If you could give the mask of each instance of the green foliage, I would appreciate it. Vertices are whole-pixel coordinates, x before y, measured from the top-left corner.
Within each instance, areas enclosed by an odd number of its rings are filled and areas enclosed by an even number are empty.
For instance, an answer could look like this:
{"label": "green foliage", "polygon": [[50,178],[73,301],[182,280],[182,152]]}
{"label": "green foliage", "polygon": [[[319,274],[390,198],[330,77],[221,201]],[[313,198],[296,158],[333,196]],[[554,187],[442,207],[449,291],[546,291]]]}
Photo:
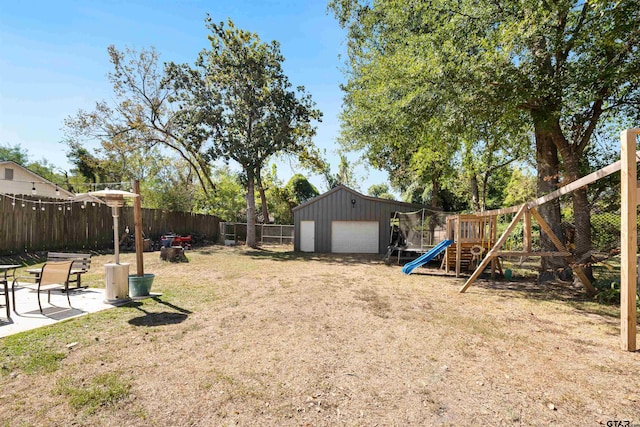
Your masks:
{"label": "green foliage", "polygon": [[141,192],[145,195],[143,201],[145,207],[160,209],[177,212],[187,212],[196,211],[195,200],[195,194],[198,189],[193,176],[189,173],[191,169],[183,162],[176,160],[155,168],[155,174],[149,174],[145,180],[141,183]]}
{"label": "green foliage", "polygon": [[379,197],[380,194],[389,193],[389,186],[386,184],[372,184],[367,191],[367,194],[374,197]]}
{"label": "green foliage", "polygon": [[278,224],[293,224],[293,208],[319,195],[318,191],[302,174],[295,174],[289,180],[285,186],[279,186],[277,181],[273,180],[268,192],[270,204],[269,208],[271,213],[273,214],[274,222]]}
{"label": "green foliage", "polygon": [[341,152],[340,157],[340,161],[337,174],[332,174],[330,170],[330,165],[326,162],[323,173],[329,189],[337,187],[339,185],[343,185],[353,189],[358,189],[359,187],[355,172],[356,163],[350,162],[345,154]]}
{"label": "green foliage", "polygon": [[93,155],[85,148],[78,144],[72,143],[70,152],[68,152],[67,157],[75,166],[75,171],[88,182],[92,183],[96,183],[100,177],[103,182],[109,182],[103,170],[100,159]]}
{"label": "green foliage", "polygon": [[12,161],[26,168],[47,180],[63,187],[70,187],[66,176],[56,171],[55,166],[50,163],[47,159],[43,158],[38,161],[30,161],[28,151],[19,144],[12,146],[8,146],[0,145],[0,160],[5,160]]}
{"label": "green foliage", "polygon": [[195,193],[195,210],[200,213],[215,215],[228,222],[233,222],[237,221],[242,222],[246,221],[246,190],[242,184],[238,174],[232,172],[228,166],[214,169],[212,178],[215,185],[215,191],[207,195],[202,192]]}
{"label": "green foliage", "polygon": [[597,291],[596,295],[593,297],[596,301],[602,304],[620,304],[620,287],[619,283],[613,282],[607,285],[602,283],[596,283],[595,284]]}
{"label": "green foliage", "polygon": [[367,192],[368,195],[389,200],[395,200],[395,196],[392,194],[390,192],[389,186],[386,184],[375,184],[370,186]]}
{"label": "green foliage", "polygon": [[[469,65],[463,63],[465,53],[457,52],[455,44],[463,33],[468,40],[470,34],[457,26],[461,16],[444,12],[450,7],[456,11],[459,5],[418,3],[407,5],[386,1],[370,4],[364,1],[335,1],[330,4],[341,24],[349,30],[349,80],[345,87],[345,108],[342,116],[342,133],[340,141],[347,149],[363,150],[371,164],[388,171],[393,184],[404,192],[415,182],[423,183],[432,192],[428,198],[433,206],[442,205],[446,196],[440,192],[459,187],[460,174],[470,188],[460,191],[476,209],[484,208],[485,202],[500,203],[499,193],[490,194],[492,188],[499,188],[500,183],[491,181],[491,176],[511,162],[521,159],[528,154],[529,142],[524,133],[527,129],[519,112],[494,104],[475,104],[471,94],[460,84],[460,80],[469,82]],[[455,169],[460,159],[463,170],[461,174]]]}
{"label": "green foliage", "polygon": [[5,161],[12,161],[22,166],[26,167],[29,157],[28,150],[22,148],[19,143],[13,146],[7,145],[0,145],[0,160]]}
{"label": "green foliage", "polygon": [[[540,162],[544,175],[578,179],[584,165],[583,156],[600,124],[616,115],[637,116],[637,104],[640,97],[640,57],[635,53],[640,46],[636,24],[640,16],[640,6],[636,0],[607,0],[595,2],[576,0],[563,2],[446,0],[431,2],[409,2],[354,0],[334,0],[329,3],[340,23],[348,32],[348,65],[341,142],[345,147],[364,150],[371,164],[389,171],[393,183],[405,190],[407,184],[417,180],[431,187],[433,197],[461,176],[447,173],[459,163],[463,167],[462,178],[469,181],[473,202],[481,206],[484,192],[488,204],[500,204],[500,182],[492,183],[487,177],[510,162],[531,158],[530,134],[534,131],[535,146],[541,152],[559,155],[560,164]],[[539,192],[553,189],[555,182],[539,180]],[[577,199],[578,206],[585,206],[584,201]]]}
{"label": "green foliage", "polygon": [[131,382],[122,379],[120,374],[116,373],[107,373],[105,374],[100,374],[88,381],[78,381],[68,377],[58,380],[56,390],[58,394],[66,397],[71,407],[75,410],[83,410],[88,414],[93,414],[99,409],[105,407],[113,407],[130,396]]}
{"label": "green foliage", "polygon": [[527,202],[536,198],[536,178],[519,168],[515,168],[511,170],[511,175],[505,189],[506,195],[504,199],[504,206],[515,206]]}
{"label": "green foliage", "polygon": [[[596,289],[596,295],[594,296],[594,300],[601,304],[619,305],[621,300],[621,294],[620,283],[617,281],[597,281],[593,284]],[[636,307],[640,310],[640,287],[637,291],[636,300]]]}
{"label": "green foliage", "polygon": [[[136,51],[129,49],[122,51],[110,45],[108,51],[113,70],[108,76],[114,91],[113,103],[102,101],[96,102],[93,112],[81,110],[65,120],[65,141],[70,149],[68,156],[76,168],[75,172],[84,177],[85,182],[127,182],[136,179],[140,180],[144,200],[148,199],[147,207],[161,207],[189,211],[192,206],[188,203],[191,184],[196,178],[205,194],[213,187],[209,174],[208,156],[200,149],[208,137],[193,129],[192,125],[181,120],[179,106],[171,104],[174,89],[162,83],[166,75],[159,62],[158,53],[153,49]],[[86,149],[85,144],[99,142],[99,148],[93,151]],[[166,177],[172,177],[170,182],[179,186],[172,189],[167,185]],[[180,186],[188,188],[185,195],[178,194]],[[167,153],[178,156],[178,162]],[[172,172],[177,172],[178,177],[173,176]]]}
{"label": "green foliage", "polygon": [[293,224],[293,218],[292,207],[295,207],[295,204],[291,202],[291,195],[284,187],[272,186],[267,191],[267,196],[269,203],[269,210],[272,216],[274,223],[279,224]]}
{"label": "green foliage", "polygon": [[290,178],[285,187],[285,191],[290,195],[291,202],[296,206],[305,202],[319,195],[319,193],[315,186],[308,181],[306,177],[300,174],[295,174]]}
{"label": "green foliage", "polygon": [[320,120],[321,114],[302,86],[292,90],[291,84],[281,68],[284,58],[276,41],[268,43],[262,42],[257,34],[237,28],[232,21],[215,23],[208,16],[206,25],[209,30],[210,49],[201,52],[193,66],[168,63],[166,83],[176,91],[172,99],[180,105],[179,119],[181,123],[189,124],[194,131],[213,142],[206,152],[212,157],[235,161],[241,166],[246,177],[247,217],[248,226],[247,246],[255,246],[255,204],[254,183],[261,178],[262,169],[270,157],[277,154],[308,152],[306,146],[311,145],[315,130],[312,122]]}

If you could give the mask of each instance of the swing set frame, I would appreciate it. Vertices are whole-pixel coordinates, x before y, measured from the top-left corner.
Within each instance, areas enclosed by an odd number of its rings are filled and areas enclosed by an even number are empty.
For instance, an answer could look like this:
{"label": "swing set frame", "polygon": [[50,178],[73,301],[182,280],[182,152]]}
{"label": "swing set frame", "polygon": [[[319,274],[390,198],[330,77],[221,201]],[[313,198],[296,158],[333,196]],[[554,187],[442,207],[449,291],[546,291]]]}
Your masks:
{"label": "swing set frame", "polygon": [[[636,351],[637,317],[636,298],[638,275],[637,208],[639,199],[640,185],[637,179],[637,164],[640,160],[640,151],[636,151],[637,145],[636,139],[640,132],[638,128],[621,131],[621,160],[570,183],[546,195],[524,204],[508,208],[476,213],[475,215],[494,217],[498,215],[516,213],[513,219],[459,291],[463,294],[492,262],[492,274],[496,260],[505,256],[537,257],[561,256],[566,259],[589,294],[595,294],[595,289],[580,266],[549,225],[538,212],[536,208],[563,195],[567,194],[609,175],[621,170],[621,326],[621,349],[628,351]],[[541,229],[553,243],[557,251],[531,251],[531,217],[537,221]],[[524,247],[522,251],[501,250],[503,246],[520,220],[524,221]],[[456,266],[456,277],[459,272],[458,264]]]}

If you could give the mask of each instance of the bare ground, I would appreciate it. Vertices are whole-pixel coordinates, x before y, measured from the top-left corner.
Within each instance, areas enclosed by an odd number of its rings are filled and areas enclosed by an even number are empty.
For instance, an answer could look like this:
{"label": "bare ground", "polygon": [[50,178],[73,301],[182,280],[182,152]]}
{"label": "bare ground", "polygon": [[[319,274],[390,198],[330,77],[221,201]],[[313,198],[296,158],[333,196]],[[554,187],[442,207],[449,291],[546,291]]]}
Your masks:
{"label": "bare ground", "polygon": [[[399,266],[385,266],[377,256],[301,255],[275,248],[248,252],[238,248],[212,247],[188,252],[189,264],[160,263],[155,254],[146,254],[146,270],[156,274],[153,291],[163,296],[55,325],[43,333],[24,334],[39,345],[65,353],[64,359],[50,371],[25,372],[15,360],[26,357],[7,350],[10,343],[0,339],[0,349],[6,354],[1,381],[0,425],[195,426],[233,425],[350,426],[393,425],[603,425],[614,419],[640,423],[640,354],[620,351],[618,310],[582,300],[577,290],[559,286],[483,281],[463,294],[457,293],[464,280],[446,276],[436,269],[422,269],[410,276],[403,275]],[[92,409],[75,405],[60,389],[60,384],[71,383],[82,389],[104,374],[114,374],[129,387],[125,397]],[[112,258],[96,256],[89,281],[100,282],[101,265]],[[133,262],[132,253],[122,257]]]}

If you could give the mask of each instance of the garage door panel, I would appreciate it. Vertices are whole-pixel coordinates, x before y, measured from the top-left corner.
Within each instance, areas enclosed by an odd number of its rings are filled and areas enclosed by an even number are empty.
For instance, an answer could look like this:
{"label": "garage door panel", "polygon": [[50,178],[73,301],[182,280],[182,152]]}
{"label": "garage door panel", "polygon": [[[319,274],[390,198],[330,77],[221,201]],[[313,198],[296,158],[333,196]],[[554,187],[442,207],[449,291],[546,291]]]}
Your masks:
{"label": "garage door panel", "polygon": [[331,227],[332,236],[331,243],[331,251],[334,253],[379,253],[379,223],[376,221],[333,221]]}

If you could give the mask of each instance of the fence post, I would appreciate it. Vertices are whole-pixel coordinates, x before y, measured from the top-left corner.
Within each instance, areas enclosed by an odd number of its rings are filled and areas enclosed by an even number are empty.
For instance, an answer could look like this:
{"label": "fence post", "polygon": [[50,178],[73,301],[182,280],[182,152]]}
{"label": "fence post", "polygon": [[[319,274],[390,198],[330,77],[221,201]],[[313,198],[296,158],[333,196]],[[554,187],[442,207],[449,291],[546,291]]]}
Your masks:
{"label": "fence post", "polygon": [[636,135],[640,134],[640,129],[628,129],[621,132],[621,236],[621,312],[621,346],[624,351],[636,351],[636,328],[637,318],[636,297],[638,268],[637,263],[637,193],[638,189],[636,163]]}

